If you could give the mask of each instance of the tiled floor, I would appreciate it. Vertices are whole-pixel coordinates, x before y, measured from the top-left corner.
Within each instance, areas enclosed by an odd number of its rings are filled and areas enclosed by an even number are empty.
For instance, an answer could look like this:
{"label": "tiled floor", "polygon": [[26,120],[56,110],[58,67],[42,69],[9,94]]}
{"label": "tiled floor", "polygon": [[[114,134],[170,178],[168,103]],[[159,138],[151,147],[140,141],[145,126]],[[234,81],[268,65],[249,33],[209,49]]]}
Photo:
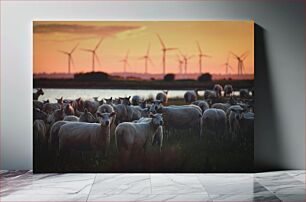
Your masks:
{"label": "tiled floor", "polygon": [[232,202],[241,201],[245,202],[252,201],[271,201],[298,202],[305,201],[305,171],[301,170],[295,170],[291,171],[282,171],[252,174],[37,174],[33,175],[31,171],[1,171],[0,196],[0,201],[58,201],[62,202],[79,201],[94,201],[98,202],[111,201],[150,201],[154,202],[163,201],[225,201]]}

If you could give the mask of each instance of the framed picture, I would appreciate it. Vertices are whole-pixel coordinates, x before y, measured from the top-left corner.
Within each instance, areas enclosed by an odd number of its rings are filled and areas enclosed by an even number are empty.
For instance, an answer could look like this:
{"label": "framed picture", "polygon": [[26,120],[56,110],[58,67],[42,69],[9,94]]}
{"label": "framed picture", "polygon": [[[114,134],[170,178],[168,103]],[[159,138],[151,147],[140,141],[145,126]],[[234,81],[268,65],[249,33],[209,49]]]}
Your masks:
{"label": "framed picture", "polygon": [[221,172],[253,172],[254,138],[254,21],[33,21],[33,118],[34,172],[174,172],[178,173]]}

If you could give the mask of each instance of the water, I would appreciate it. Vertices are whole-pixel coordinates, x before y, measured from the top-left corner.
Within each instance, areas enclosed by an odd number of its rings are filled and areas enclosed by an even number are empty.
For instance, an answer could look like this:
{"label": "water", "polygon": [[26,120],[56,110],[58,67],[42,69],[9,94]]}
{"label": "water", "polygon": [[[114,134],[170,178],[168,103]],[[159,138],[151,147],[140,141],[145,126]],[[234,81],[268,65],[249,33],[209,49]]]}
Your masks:
{"label": "water", "polygon": [[[151,90],[119,89],[43,89],[44,93],[44,95],[39,97],[40,101],[49,99],[50,102],[56,102],[55,98],[59,98],[63,96],[64,99],[76,99],[80,97],[84,99],[90,99],[94,97],[98,97],[100,98],[98,99],[114,97],[112,98],[129,96],[138,95],[144,98],[155,97],[157,93],[162,92],[161,90]],[[173,97],[183,97],[186,90],[169,90],[168,95],[168,97],[172,98]],[[199,95],[203,96],[204,92],[200,90]],[[235,95],[239,95],[239,94],[238,90],[233,93]],[[37,90],[33,89],[33,93]]]}
{"label": "water", "polygon": [[[98,97],[100,98],[98,99],[114,97],[112,98],[118,97],[122,97],[129,96],[138,95],[144,98],[153,97],[158,93],[163,91],[159,90],[150,90],[120,89],[43,89],[44,93],[44,95],[39,97],[40,101],[49,99],[50,102],[56,102],[55,98],[59,98],[63,96],[64,99],[75,99],[81,97],[84,99],[89,99],[94,97]],[[168,94],[168,97],[183,97],[183,96],[186,91],[187,90],[170,90]],[[34,92],[36,91],[34,88]]]}

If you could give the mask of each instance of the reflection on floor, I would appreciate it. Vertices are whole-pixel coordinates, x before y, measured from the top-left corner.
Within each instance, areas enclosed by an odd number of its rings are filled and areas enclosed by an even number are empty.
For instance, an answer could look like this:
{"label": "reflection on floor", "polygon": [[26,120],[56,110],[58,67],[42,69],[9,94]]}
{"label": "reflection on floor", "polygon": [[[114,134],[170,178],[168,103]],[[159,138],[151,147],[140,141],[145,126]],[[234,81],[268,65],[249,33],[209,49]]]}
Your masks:
{"label": "reflection on floor", "polygon": [[290,171],[282,171],[251,174],[37,174],[33,175],[31,171],[1,171],[0,196],[0,201],[66,201],[94,201],[98,202],[109,201],[179,201],[229,201],[233,202],[240,201],[273,201],[296,202],[305,201],[305,170],[292,170]]}

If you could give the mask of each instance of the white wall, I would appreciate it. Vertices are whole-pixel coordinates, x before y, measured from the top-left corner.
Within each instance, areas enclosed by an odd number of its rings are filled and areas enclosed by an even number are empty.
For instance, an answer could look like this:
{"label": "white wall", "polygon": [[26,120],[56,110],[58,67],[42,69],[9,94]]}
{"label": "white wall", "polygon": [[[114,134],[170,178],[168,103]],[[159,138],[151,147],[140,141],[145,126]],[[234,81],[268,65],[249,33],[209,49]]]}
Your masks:
{"label": "white wall", "polygon": [[32,20],[39,20],[175,20],[198,20],[253,19],[261,28],[266,39],[260,42],[265,48],[267,61],[256,67],[256,105],[255,156],[256,164],[268,167],[283,168],[305,168],[305,62],[304,58],[305,54],[304,5],[303,1],[249,1],[222,0],[224,1],[126,1],[77,1],[73,2],[49,1],[45,2],[17,1],[1,1],[1,148],[1,169],[32,169],[32,110],[31,106],[32,96]]}

